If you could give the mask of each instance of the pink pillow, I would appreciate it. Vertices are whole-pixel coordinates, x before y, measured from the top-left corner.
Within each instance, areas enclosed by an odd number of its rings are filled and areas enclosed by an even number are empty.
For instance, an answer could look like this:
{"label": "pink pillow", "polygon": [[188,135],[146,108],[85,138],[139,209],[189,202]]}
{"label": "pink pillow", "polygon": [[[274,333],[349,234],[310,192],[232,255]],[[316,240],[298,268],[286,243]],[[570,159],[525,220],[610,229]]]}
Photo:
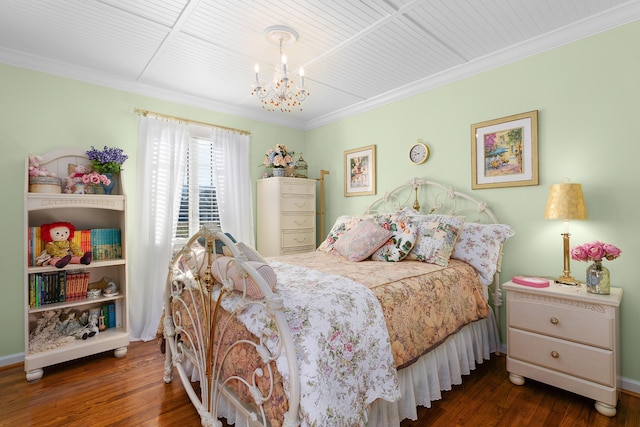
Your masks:
{"label": "pink pillow", "polygon": [[350,261],[357,262],[361,261],[369,257],[391,237],[393,233],[380,226],[372,219],[367,219],[360,222],[344,233],[334,244],[334,249],[341,255]]}
{"label": "pink pillow", "polygon": [[[235,290],[243,292],[245,287],[243,278],[238,274],[236,266],[237,263],[233,257],[222,256],[218,256],[215,260],[212,266],[212,273],[214,277],[218,282],[222,283],[224,278],[230,279],[233,283]],[[276,288],[277,278],[275,271],[268,264],[256,261],[248,261],[249,264],[259,273],[269,286],[272,291]],[[262,292],[250,275],[246,276],[246,295],[257,299],[265,297]]]}

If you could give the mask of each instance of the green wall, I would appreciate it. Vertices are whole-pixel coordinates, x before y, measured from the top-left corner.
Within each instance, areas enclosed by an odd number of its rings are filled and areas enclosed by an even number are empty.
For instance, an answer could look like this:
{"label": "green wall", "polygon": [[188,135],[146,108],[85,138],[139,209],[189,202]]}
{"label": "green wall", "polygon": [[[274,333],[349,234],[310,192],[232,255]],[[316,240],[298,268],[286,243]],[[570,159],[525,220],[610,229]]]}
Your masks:
{"label": "green wall", "polygon": [[[311,177],[318,177],[320,168],[331,171],[326,178],[326,228],[342,213],[360,213],[374,197],[370,196],[343,198],[343,151],[372,144],[377,146],[378,196],[415,176],[442,181],[487,202],[503,222],[512,225],[518,234],[506,244],[502,275],[504,281],[517,274],[558,276],[562,271],[561,223],[542,219],[549,186],[565,177],[582,184],[590,219],[572,223],[572,246],[596,239],[621,246],[624,255],[609,263],[613,285],[624,288],[622,308],[622,375],[640,391],[640,344],[633,326],[640,323],[640,288],[632,274],[633,259],[640,254],[639,228],[632,213],[640,211],[640,203],[635,185],[640,182],[640,170],[634,156],[640,152],[634,124],[638,116],[640,61],[636,48],[640,35],[640,23],[634,23],[531,57],[320,128],[304,132],[79,82],[10,66],[0,65],[0,81],[4,91],[0,103],[0,136],[5,153],[0,160],[0,184],[6,203],[2,233],[13,244],[0,248],[6,266],[0,301],[0,324],[13,326],[3,331],[0,343],[0,362],[23,351],[23,317],[22,252],[24,161],[29,152],[37,154],[68,146],[114,145],[122,147],[130,157],[126,164],[125,183],[130,200],[134,200],[136,133],[135,107],[252,131],[251,165],[253,178],[259,178],[264,150],[281,142],[298,152],[303,150]],[[538,109],[540,186],[471,190],[470,126],[474,123]],[[407,161],[408,149],[419,137],[432,149],[427,163],[415,167]],[[572,274],[582,280],[587,264],[572,261]],[[136,237],[132,231],[129,242]]]}
{"label": "green wall", "polygon": [[[589,221],[574,221],[571,225],[571,246],[595,240],[616,244],[624,251],[621,257],[605,264],[611,271],[612,285],[625,289],[621,310],[622,326],[622,375],[631,381],[640,382],[640,341],[635,327],[640,323],[640,285],[634,277],[633,266],[640,255],[639,227],[636,215],[640,208],[637,186],[640,182],[640,168],[636,155],[640,155],[639,137],[635,125],[639,117],[640,83],[640,57],[636,48],[640,35],[639,21],[415,96],[308,132],[305,159],[318,168],[327,169],[327,230],[339,214],[361,212],[376,196],[343,197],[343,154],[345,150],[375,144],[377,149],[377,188],[378,196],[415,176],[443,181],[488,203],[502,222],[512,225],[517,234],[506,243],[501,279],[505,281],[516,275],[560,276],[563,269],[561,222],[543,220],[549,186],[567,177],[583,186],[589,217]],[[525,112],[539,110],[539,168],[540,186],[471,190],[471,124]],[[431,148],[431,156],[425,164],[414,166],[408,160],[408,149],[419,137]],[[587,263],[572,261],[571,267],[574,277],[584,280]]]}
{"label": "green wall", "polygon": [[4,357],[11,361],[24,350],[23,325],[23,198],[25,183],[25,160],[29,153],[38,154],[67,147],[116,146],[123,148],[129,158],[124,165],[123,175],[129,202],[127,243],[131,245],[135,238],[135,231],[131,231],[135,198],[137,119],[134,107],[218,125],[252,131],[250,167],[254,180],[260,178],[264,169],[260,166],[266,149],[283,142],[296,152],[304,151],[305,134],[301,131],[173,103],[15,67],[0,64],[0,84],[2,88],[0,100],[0,139],[4,154],[0,158],[0,185],[4,202],[2,236],[13,244],[0,247],[0,257],[6,266],[2,280],[0,302],[0,324],[13,326],[3,329],[0,341],[0,366]]}

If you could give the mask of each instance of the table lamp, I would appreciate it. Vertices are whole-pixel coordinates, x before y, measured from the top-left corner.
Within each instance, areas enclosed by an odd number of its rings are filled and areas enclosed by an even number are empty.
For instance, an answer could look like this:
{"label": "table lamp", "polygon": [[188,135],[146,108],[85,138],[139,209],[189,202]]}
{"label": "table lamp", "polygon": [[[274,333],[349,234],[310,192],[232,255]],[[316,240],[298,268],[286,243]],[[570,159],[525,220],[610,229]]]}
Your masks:
{"label": "table lamp", "polygon": [[563,275],[555,279],[556,283],[568,285],[580,285],[580,282],[571,276],[570,265],[569,221],[576,219],[585,220],[588,218],[583,194],[581,184],[570,183],[568,179],[563,179],[563,183],[551,185],[544,216],[547,219],[559,219],[564,221],[564,232],[562,233],[564,254],[564,268]]}

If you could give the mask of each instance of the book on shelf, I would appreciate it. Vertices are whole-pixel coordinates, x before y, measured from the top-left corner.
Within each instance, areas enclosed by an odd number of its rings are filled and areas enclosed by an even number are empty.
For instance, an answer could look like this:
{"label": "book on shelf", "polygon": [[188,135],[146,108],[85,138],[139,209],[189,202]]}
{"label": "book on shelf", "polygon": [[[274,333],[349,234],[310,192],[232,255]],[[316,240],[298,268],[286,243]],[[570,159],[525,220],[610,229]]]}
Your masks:
{"label": "book on shelf", "polygon": [[91,229],[92,256],[94,260],[117,259],[122,257],[121,238],[120,228],[106,228],[104,229]]}
{"label": "book on shelf", "polygon": [[[122,258],[122,245],[120,228],[106,228],[104,229],[96,229],[76,230],[72,241],[78,245],[83,253],[91,251],[93,260],[101,260]],[[27,244],[28,266],[37,266],[37,257],[41,254],[45,247],[45,243],[42,238],[41,233],[41,227],[38,226],[28,227],[28,240]]]}
{"label": "book on shelf", "polygon": [[49,304],[85,299],[89,280],[89,271],[63,271],[53,271],[29,274],[29,307],[34,308]]}

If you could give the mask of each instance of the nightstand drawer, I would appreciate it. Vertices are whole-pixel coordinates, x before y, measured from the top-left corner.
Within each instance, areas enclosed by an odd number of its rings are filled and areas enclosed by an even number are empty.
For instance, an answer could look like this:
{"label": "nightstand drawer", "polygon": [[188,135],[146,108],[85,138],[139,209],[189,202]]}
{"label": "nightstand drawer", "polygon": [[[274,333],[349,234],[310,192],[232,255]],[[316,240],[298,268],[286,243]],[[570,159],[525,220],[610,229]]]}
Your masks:
{"label": "nightstand drawer", "polygon": [[281,204],[283,212],[315,212],[315,198],[312,196],[282,196]]}
{"label": "nightstand drawer", "polygon": [[523,361],[587,380],[611,387],[615,387],[614,352],[584,345],[516,329],[508,328],[508,349],[509,357]]}
{"label": "nightstand drawer", "polygon": [[281,216],[281,227],[283,230],[302,229],[310,229],[315,227],[315,212],[313,213],[289,214],[285,214]]}
{"label": "nightstand drawer", "polygon": [[612,350],[614,345],[615,329],[614,319],[604,310],[602,305],[575,301],[567,299],[547,297],[537,294],[510,292],[508,298],[509,326],[573,341]]}
{"label": "nightstand drawer", "polygon": [[282,248],[284,249],[303,246],[315,246],[315,234],[314,230],[306,230],[308,231],[290,232],[286,232],[286,231],[282,233]]}

